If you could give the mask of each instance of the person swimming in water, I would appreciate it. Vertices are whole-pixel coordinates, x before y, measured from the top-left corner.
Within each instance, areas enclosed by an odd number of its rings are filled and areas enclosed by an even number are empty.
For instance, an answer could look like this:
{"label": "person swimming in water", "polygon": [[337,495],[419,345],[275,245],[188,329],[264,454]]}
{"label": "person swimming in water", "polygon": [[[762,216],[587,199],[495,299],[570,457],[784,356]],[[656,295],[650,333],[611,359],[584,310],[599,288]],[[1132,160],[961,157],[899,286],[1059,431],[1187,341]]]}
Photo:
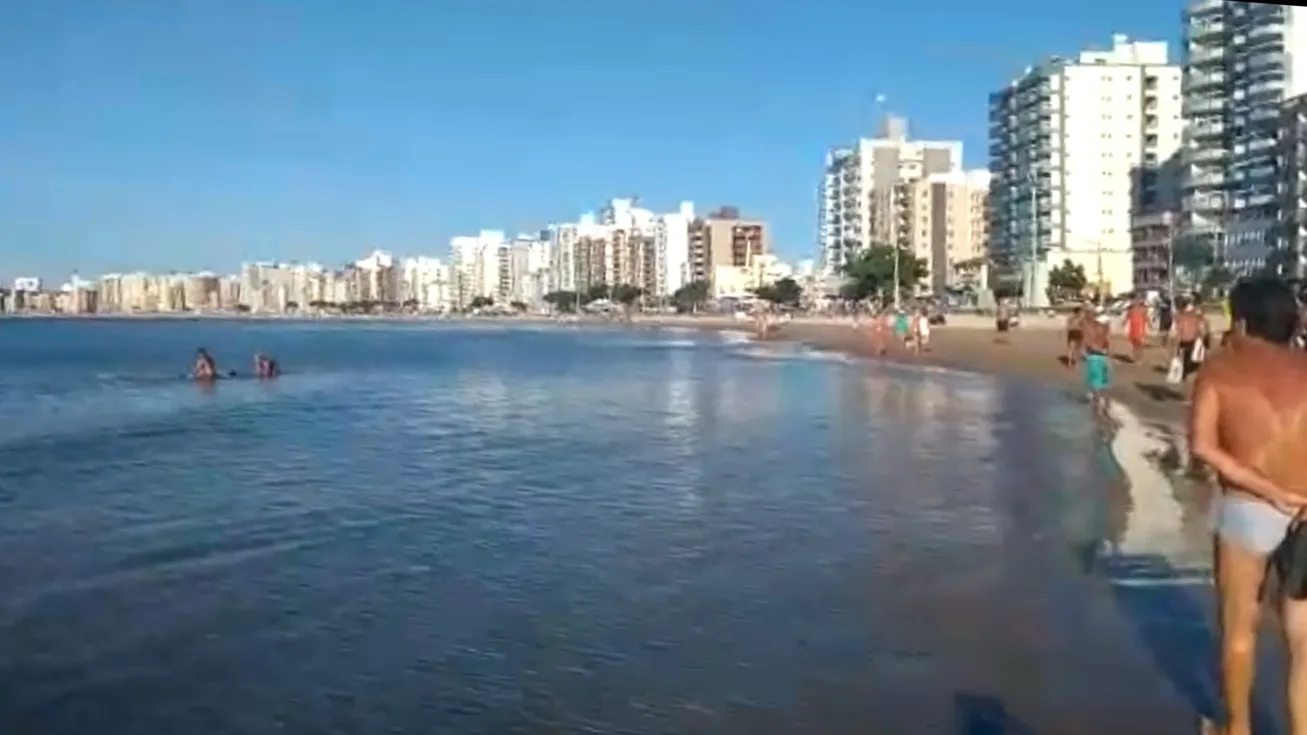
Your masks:
{"label": "person swimming in water", "polygon": [[197,351],[192,373],[192,378],[196,380],[212,380],[217,379],[218,375],[215,361],[205,348],[201,347]]}
{"label": "person swimming in water", "polygon": [[276,360],[262,353],[257,353],[254,358],[255,373],[258,378],[276,378],[279,374],[279,367]]}

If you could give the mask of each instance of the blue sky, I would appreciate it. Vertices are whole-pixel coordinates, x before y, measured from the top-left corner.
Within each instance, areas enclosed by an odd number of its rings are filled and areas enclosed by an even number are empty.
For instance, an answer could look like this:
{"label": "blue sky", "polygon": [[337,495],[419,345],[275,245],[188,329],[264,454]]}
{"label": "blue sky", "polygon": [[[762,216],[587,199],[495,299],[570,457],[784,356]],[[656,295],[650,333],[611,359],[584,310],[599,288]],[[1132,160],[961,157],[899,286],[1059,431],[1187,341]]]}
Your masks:
{"label": "blue sky", "polygon": [[787,257],[811,257],[815,248],[816,188],[825,149],[874,129],[877,92],[886,95],[886,109],[909,116],[915,137],[963,139],[969,166],[985,165],[986,94],[1045,55],[1110,43],[1111,32],[1177,41],[1181,4],[1173,0],[860,2],[851,0],[191,0],[5,0],[0,12],[0,278],[31,274],[52,278],[122,269],[234,269],[242,259],[314,259],[335,265],[375,248],[445,256],[450,236],[491,229],[531,231],[598,206],[608,197],[636,195],[657,210],[689,198],[702,209],[728,203],[773,222],[778,249]]}

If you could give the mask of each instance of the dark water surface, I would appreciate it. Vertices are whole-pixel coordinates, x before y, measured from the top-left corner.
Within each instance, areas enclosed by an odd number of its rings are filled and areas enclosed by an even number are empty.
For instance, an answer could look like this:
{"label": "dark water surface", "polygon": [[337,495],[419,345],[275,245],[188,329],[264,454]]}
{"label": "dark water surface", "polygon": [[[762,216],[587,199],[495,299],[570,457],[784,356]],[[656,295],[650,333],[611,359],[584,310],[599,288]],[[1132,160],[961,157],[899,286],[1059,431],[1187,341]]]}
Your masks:
{"label": "dark water surface", "polygon": [[[1084,573],[1084,560],[1124,523],[1104,500],[1113,481],[1081,406],[1042,388],[983,376],[859,364],[785,348],[772,353],[721,335],[369,324],[10,322],[0,331],[0,732],[103,735],[238,733],[1038,733],[1187,731],[1189,711],[1101,576]],[[207,391],[177,379],[199,344],[242,371],[257,348],[275,351],[288,373],[277,382],[234,381]]]}

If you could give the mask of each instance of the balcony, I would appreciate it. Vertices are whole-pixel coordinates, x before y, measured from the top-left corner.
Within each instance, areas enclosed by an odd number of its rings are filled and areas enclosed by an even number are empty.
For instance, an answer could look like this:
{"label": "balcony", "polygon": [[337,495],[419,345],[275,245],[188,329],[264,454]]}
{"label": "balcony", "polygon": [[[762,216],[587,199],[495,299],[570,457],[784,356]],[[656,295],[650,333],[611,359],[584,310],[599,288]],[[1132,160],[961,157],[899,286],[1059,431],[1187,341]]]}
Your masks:
{"label": "balcony", "polygon": [[1248,95],[1250,98],[1255,97],[1259,98],[1266,97],[1272,97],[1278,100],[1284,88],[1283,84],[1276,82],[1258,82],[1247,86]]}
{"label": "balcony", "polygon": [[1202,22],[1196,22],[1190,25],[1187,30],[1190,38],[1197,39],[1210,39],[1218,37],[1224,34],[1227,30],[1224,20],[1219,18],[1215,18]]}
{"label": "balcony", "polygon": [[1224,8],[1224,0],[1199,0],[1188,6],[1187,11],[1188,14],[1195,17],[1223,14]]}
{"label": "balcony", "polygon": [[1196,90],[1214,90],[1220,88],[1226,83],[1227,79],[1226,75],[1222,73],[1200,73],[1196,72],[1190,74],[1187,80],[1189,89]]}
{"label": "balcony", "polygon": [[1249,46],[1258,46],[1273,43],[1282,43],[1284,38],[1284,28],[1282,23],[1268,22],[1258,23],[1250,28],[1247,39]]}
{"label": "balcony", "polygon": [[1195,47],[1190,49],[1188,56],[1189,63],[1197,65],[1200,64],[1212,63],[1221,61],[1225,56],[1225,50],[1219,47],[1213,48]]}
{"label": "balcony", "polygon": [[1210,97],[1192,97],[1186,101],[1182,108],[1189,114],[1208,114],[1218,112],[1223,110],[1225,106],[1225,99],[1216,96]]}
{"label": "balcony", "polygon": [[1286,54],[1280,51],[1269,50],[1264,52],[1250,54],[1247,63],[1248,72],[1257,76],[1262,76],[1267,71],[1273,71],[1282,70],[1288,66],[1289,59]]}

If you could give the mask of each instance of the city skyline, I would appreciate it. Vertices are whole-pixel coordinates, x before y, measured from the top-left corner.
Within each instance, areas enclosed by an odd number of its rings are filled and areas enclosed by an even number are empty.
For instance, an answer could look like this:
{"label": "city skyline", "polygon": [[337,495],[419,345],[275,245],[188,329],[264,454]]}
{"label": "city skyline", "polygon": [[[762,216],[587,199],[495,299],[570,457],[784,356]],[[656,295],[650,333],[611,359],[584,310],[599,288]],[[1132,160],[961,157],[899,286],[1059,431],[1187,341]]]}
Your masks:
{"label": "city skyline", "polygon": [[[970,168],[984,167],[985,96],[1026,64],[1100,42],[1114,32],[1175,42],[1181,3],[1152,7],[1110,2],[1087,8],[1054,8],[1024,0],[980,7],[956,1],[918,8],[852,8],[843,3],[752,2],[746,14],[732,4],[617,8],[581,0],[543,12],[497,13],[497,8],[397,6],[363,12],[327,1],[302,12],[255,2],[191,3],[164,12],[133,3],[116,3],[113,12],[63,0],[23,1],[0,8],[0,58],[23,72],[0,81],[8,112],[0,124],[0,277],[166,268],[228,270],[247,260],[343,262],[374,247],[400,252],[440,252],[452,236],[487,228],[526,232],[567,217],[581,204],[636,191],[658,210],[685,199],[732,203],[773,223],[778,253],[788,258],[809,257],[814,247],[819,163],[829,147],[871,132],[881,94],[884,109],[908,116],[922,137],[963,141]],[[871,44],[852,30],[896,25],[931,29],[928,34],[888,34]],[[634,17],[658,44],[615,43]],[[598,39],[540,53],[541,37]],[[699,40],[707,50],[689,67],[677,49]],[[595,115],[614,106],[641,110],[639,115]]]}

